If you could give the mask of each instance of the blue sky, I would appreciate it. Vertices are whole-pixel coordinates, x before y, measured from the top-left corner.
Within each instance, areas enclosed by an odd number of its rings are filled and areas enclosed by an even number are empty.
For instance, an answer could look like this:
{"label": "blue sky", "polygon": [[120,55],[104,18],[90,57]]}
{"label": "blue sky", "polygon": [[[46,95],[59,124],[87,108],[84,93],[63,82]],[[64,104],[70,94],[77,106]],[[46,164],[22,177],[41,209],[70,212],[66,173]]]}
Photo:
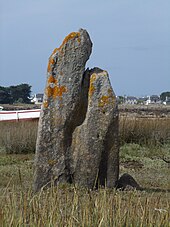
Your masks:
{"label": "blue sky", "polygon": [[0,0],[0,86],[7,86],[25,83],[32,85],[32,93],[43,92],[46,80],[46,71],[48,59],[53,49],[59,46],[66,35],[71,32],[76,31],[80,28],[86,29],[89,33],[93,43],[93,51],[86,67],[99,67],[108,71],[112,85],[116,95],[134,95],[139,96],[153,94],[159,94],[164,91],[170,91],[170,0],[89,0],[31,0],[27,1],[19,0]]}

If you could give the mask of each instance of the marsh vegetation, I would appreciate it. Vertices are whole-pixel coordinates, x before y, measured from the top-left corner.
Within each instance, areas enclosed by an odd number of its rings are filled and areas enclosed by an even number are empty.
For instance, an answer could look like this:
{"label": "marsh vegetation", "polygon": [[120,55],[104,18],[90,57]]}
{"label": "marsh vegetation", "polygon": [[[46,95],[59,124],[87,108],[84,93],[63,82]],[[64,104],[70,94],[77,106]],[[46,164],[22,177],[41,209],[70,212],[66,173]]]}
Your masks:
{"label": "marsh vegetation", "polygon": [[120,175],[127,173],[131,174],[144,189],[143,191],[121,191],[113,189],[100,188],[99,190],[93,191],[73,185],[61,185],[57,187],[52,186],[49,190],[42,190],[35,195],[32,190],[32,185],[34,168],[33,164],[36,138],[37,128],[37,122],[5,122],[0,124],[0,216],[0,226],[104,226],[168,226],[170,217],[169,208],[170,201],[169,180],[169,164],[164,161],[165,157],[168,161],[170,157],[170,142],[169,138],[170,126],[170,118],[156,118],[152,119],[144,118],[128,118],[128,116],[120,117],[120,141],[121,145],[120,152]]}

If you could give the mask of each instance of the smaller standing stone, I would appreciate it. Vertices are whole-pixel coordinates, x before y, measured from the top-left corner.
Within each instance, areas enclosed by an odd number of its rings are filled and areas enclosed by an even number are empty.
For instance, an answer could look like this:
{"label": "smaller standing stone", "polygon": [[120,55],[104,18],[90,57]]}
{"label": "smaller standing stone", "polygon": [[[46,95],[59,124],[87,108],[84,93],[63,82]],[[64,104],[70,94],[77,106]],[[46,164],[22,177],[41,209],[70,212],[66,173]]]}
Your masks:
{"label": "smaller standing stone", "polygon": [[114,187],[116,182],[118,178],[119,170],[119,155],[118,132],[118,111],[117,107],[116,98],[111,86],[108,74],[107,72],[98,68],[94,68],[88,72],[90,75],[90,84],[88,96],[88,106],[85,120],[82,125],[78,126],[75,130],[73,134],[72,144],[71,147],[73,164],[72,169],[72,174],[74,183],[91,188],[95,188],[96,184],[105,185],[108,187]]}

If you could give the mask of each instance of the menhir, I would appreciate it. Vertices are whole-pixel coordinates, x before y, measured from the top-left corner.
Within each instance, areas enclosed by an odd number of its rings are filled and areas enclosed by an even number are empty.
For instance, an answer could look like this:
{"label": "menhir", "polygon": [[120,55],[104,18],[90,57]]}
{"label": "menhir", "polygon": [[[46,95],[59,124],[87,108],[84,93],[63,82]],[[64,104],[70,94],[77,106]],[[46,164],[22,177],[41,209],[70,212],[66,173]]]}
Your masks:
{"label": "menhir", "polygon": [[81,29],[79,32],[73,32],[66,37],[60,47],[55,49],[49,59],[47,74],[47,80],[44,94],[44,98],[39,123],[36,150],[35,162],[34,189],[36,191],[43,187],[48,186],[52,183],[56,185],[60,183],[75,183],[89,188],[93,188],[98,184],[105,185],[109,187],[113,187],[118,179],[119,165],[118,124],[118,112],[115,95],[112,89],[107,72],[98,68],[90,70],[85,70],[85,65],[92,51],[92,43],[86,30]]}

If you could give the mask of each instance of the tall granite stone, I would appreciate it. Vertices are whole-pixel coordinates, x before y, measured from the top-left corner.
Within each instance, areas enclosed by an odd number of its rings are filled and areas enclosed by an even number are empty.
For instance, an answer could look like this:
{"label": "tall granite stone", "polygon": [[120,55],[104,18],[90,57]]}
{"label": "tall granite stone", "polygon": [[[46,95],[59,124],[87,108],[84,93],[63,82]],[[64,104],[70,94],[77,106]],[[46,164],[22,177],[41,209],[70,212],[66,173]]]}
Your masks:
{"label": "tall granite stone", "polygon": [[61,182],[71,182],[69,162],[69,148],[72,138],[72,133],[76,127],[82,123],[85,117],[86,109],[86,104],[83,102],[82,97],[86,97],[88,93],[88,85],[86,85],[89,80],[84,74],[86,61],[88,60],[92,50],[92,43],[88,34],[86,31],[81,29],[79,32],[73,32],[66,37],[60,47],[55,49],[49,59],[47,70],[47,80],[44,97],[38,128],[38,134],[36,147],[35,168],[34,191],[38,191],[41,187],[49,184],[51,180],[55,181],[56,183]]}
{"label": "tall granite stone", "polygon": [[55,185],[62,183],[73,183],[92,188],[98,183],[110,187],[114,186],[118,178],[119,163],[118,158],[119,149],[118,142],[118,114],[115,96],[110,84],[107,72],[97,68],[90,70],[85,70],[85,65],[92,51],[92,43],[86,30],[81,29],[79,32],[73,32],[66,37],[60,47],[55,49],[49,59],[47,71],[47,80],[45,90],[43,103],[39,123],[36,150],[35,162],[34,189],[36,191],[45,186],[49,186],[52,181]]}
{"label": "tall granite stone", "polygon": [[82,125],[78,126],[73,133],[72,146],[71,144],[72,164],[72,175],[75,183],[84,186],[91,188],[95,188],[98,184],[109,187],[114,187],[116,182],[118,178],[119,170],[119,155],[118,132],[118,111],[116,101],[116,97],[112,89],[109,79],[108,73],[98,68],[94,68],[88,72],[86,72],[90,74],[90,85],[88,95],[88,106],[87,110],[86,117]]}

